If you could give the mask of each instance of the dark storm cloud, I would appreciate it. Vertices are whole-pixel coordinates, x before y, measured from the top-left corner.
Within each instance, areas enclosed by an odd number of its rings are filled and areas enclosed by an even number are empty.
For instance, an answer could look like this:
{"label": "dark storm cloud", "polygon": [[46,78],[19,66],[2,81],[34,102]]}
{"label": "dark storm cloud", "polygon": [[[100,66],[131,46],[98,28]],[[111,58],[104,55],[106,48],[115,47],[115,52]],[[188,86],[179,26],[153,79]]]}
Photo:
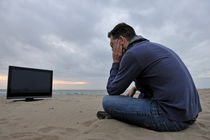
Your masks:
{"label": "dark storm cloud", "polygon": [[88,85],[104,89],[112,61],[111,56],[111,50],[109,46],[109,41],[107,37],[107,32],[111,30],[118,22],[126,22],[135,28],[137,33],[142,35],[153,41],[161,43],[173,49],[179,54],[190,70],[197,82],[198,86],[206,85],[201,82],[204,77],[208,80],[208,76],[210,71],[210,59],[208,56],[210,41],[209,42],[210,31],[208,26],[210,25],[210,19],[208,18],[210,2],[206,1],[197,2],[196,0],[177,1],[167,0],[158,0],[154,1],[150,0],[141,1],[135,0],[131,1],[107,0],[109,1],[87,0],[78,1],[68,0],[30,0],[32,1],[24,0],[13,1],[11,0],[0,0],[0,54],[0,75],[7,75],[8,65],[13,65],[53,69],[55,79],[75,81],[86,81],[92,84]]}

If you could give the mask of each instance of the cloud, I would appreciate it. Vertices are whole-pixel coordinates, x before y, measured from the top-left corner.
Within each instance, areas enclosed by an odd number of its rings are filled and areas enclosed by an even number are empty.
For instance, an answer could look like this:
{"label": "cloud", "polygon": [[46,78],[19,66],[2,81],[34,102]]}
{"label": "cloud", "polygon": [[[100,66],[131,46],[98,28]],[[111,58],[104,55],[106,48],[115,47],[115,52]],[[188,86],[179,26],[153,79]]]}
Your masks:
{"label": "cloud", "polygon": [[209,14],[210,1],[205,1],[197,2],[196,0],[176,1],[155,0],[157,1],[146,0],[140,1],[136,0],[130,1],[126,0],[122,2],[118,0],[109,0],[105,1],[89,0],[90,1],[82,0],[77,1],[69,0],[63,0],[59,1],[51,0],[47,0],[43,1],[39,0],[20,0],[16,1],[8,0],[0,0],[0,28],[1,32],[0,37],[0,75],[7,75],[9,65],[12,65],[45,69],[50,69],[54,71],[54,78],[66,81],[86,81],[88,84],[66,87],[67,88],[91,88],[104,89],[106,85],[107,80],[112,61],[107,33],[119,22],[125,22],[131,25],[135,28],[137,33],[142,35],[152,41],[163,44],[172,49],[181,57],[189,69],[196,81],[196,84],[200,86],[202,82],[196,78],[210,70],[210,58],[208,53],[210,50],[210,44],[209,40],[210,32],[209,27],[210,23]]}

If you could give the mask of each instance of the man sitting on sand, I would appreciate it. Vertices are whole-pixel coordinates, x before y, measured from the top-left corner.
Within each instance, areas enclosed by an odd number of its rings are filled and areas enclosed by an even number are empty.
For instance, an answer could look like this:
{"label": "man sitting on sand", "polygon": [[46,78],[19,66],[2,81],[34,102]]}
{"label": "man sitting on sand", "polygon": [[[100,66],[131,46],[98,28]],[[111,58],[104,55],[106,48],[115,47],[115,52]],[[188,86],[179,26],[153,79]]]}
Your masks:
{"label": "man sitting on sand", "polygon": [[[107,86],[108,95],[103,98],[103,107],[106,112],[100,111],[96,114],[100,118],[109,118],[111,117],[118,120],[150,129],[158,131],[179,131],[187,128],[192,124],[193,124],[197,117],[199,112],[201,112],[201,107],[198,94],[192,78],[189,72],[184,64],[177,54],[170,49],[162,45],[151,42],[141,36],[137,36],[133,28],[125,23],[120,23],[114,27],[114,29],[107,34],[110,39],[110,44],[112,48],[112,52],[113,62]],[[124,96],[120,96],[129,86],[134,80],[135,86]],[[138,98],[132,98],[137,90],[141,92]]]}

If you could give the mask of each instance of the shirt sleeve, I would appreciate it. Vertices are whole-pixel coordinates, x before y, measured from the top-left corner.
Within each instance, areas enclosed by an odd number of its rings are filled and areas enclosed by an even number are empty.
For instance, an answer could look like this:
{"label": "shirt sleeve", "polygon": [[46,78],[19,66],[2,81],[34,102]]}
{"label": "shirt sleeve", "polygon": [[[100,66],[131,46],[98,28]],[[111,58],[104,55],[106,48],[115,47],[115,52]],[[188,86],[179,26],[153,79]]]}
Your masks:
{"label": "shirt sleeve", "polygon": [[137,60],[136,62],[136,58],[131,54],[133,53],[127,52],[123,57],[120,63],[114,63],[113,62],[112,67],[110,71],[110,74],[107,85],[107,91],[109,95],[119,95],[123,93],[135,79],[138,75],[140,72],[139,66]]}

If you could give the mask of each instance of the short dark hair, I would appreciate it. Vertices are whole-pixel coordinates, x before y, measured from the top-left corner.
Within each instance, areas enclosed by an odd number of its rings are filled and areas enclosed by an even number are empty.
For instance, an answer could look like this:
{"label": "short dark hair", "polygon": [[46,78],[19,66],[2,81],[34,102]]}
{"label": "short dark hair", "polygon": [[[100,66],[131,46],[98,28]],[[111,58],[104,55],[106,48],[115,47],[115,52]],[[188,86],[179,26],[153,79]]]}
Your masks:
{"label": "short dark hair", "polygon": [[113,39],[116,39],[120,37],[121,36],[125,37],[129,42],[136,34],[134,29],[129,25],[125,23],[121,23],[117,24],[108,34],[109,39],[112,35]]}

